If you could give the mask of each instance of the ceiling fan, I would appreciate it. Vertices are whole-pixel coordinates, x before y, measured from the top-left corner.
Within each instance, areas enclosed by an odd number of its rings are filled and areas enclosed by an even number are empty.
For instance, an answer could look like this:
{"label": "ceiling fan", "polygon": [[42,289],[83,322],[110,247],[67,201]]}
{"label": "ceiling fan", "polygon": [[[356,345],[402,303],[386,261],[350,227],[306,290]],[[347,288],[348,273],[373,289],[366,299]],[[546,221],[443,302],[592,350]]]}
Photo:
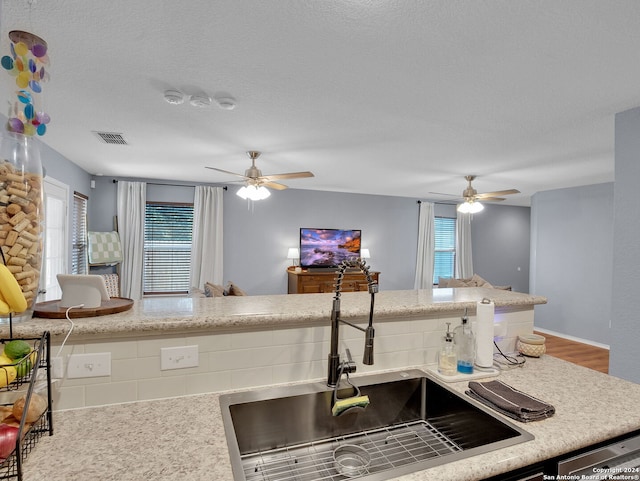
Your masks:
{"label": "ceiling fan", "polygon": [[[475,213],[479,212],[484,208],[479,201],[501,201],[505,200],[503,196],[521,193],[516,189],[511,189],[482,193],[478,193],[476,189],[472,186],[472,181],[476,179],[476,175],[468,175],[464,177],[467,180],[468,184],[466,188],[463,192],[460,200],[463,201],[458,207],[458,211],[465,213]],[[448,194],[439,194],[442,195],[450,195]]]}
{"label": "ceiling fan", "polygon": [[283,173],[279,174],[263,175],[260,169],[256,168],[256,160],[262,153],[258,151],[248,151],[247,154],[252,162],[251,166],[242,174],[236,173],[213,167],[206,167],[206,168],[243,178],[245,185],[239,190],[237,194],[245,199],[258,200],[264,199],[270,195],[266,187],[278,190],[284,190],[289,186],[274,181],[279,180],[315,177],[311,171]]}

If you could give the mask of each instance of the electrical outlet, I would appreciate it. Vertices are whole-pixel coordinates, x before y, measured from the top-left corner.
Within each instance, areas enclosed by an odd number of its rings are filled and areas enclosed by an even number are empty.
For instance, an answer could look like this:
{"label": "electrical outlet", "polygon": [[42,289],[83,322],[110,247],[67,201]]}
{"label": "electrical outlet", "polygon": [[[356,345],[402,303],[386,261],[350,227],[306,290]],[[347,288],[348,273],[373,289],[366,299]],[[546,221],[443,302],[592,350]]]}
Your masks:
{"label": "electrical outlet", "polygon": [[111,355],[110,351],[105,353],[77,354],[70,355],[67,368],[67,378],[82,378],[108,376],[111,375]]}
{"label": "electrical outlet", "polygon": [[64,378],[64,362],[62,357],[52,357],[51,360],[51,374],[54,379],[60,379]]}
{"label": "electrical outlet", "polygon": [[191,346],[186,346],[165,348],[161,348],[161,370],[169,370],[186,368],[198,366],[198,345],[193,345]]}
{"label": "electrical outlet", "polygon": [[494,338],[502,339],[506,337],[508,333],[508,328],[507,321],[503,319],[497,319],[497,317],[494,321]]}

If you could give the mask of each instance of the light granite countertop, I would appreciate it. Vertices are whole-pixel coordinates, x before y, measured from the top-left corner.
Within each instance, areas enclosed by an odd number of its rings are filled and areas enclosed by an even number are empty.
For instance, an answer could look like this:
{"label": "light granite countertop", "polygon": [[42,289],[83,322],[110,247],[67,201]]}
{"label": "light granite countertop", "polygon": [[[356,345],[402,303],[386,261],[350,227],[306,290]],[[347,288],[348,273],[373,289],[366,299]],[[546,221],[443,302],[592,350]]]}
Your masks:
{"label": "light granite countertop", "polygon": [[[103,316],[74,319],[74,336],[110,336],[159,335],[182,331],[237,330],[310,324],[329,323],[333,294],[321,294],[271,295],[210,298],[190,297],[152,297],[136,301],[130,310],[120,313]],[[473,314],[477,302],[485,298],[493,300],[497,309],[513,307],[530,307],[547,302],[545,297],[495,289],[477,288],[382,291],[375,296],[375,311],[377,320],[397,317],[435,315],[444,312],[468,309]],[[13,325],[14,337],[36,337],[49,330],[53,338],[66,335],[69,325],[65,319],[35,318]],[[352,319],[368,315],[370,296],[367,292],[341,293],[341,313],[343,319]],[[8,325],[0,326],[0,336],[8,338]]]}
{"label": "light granite countertop", "polygon": [[[165,480],[200,481],[204,480],[231,481],[232,477],[219,404],[219,394],[210,394],[67,411],[54,412],[54,436],[43,436],[24,464],[25,481],[120,481]],[[396,478],[397,481],[415,481],[429,479],[456,481],[477,480],[503,473],[640,429],[640,384],[636,384],[562,361],[545,355],[539,359],[528,359],[524,367],[502,372],[500,380],[556,406],[556,414],[550,419],[520,425],[536,437],[532,441]],[[467,385],[465,381],[449,384],[462,393]]]}

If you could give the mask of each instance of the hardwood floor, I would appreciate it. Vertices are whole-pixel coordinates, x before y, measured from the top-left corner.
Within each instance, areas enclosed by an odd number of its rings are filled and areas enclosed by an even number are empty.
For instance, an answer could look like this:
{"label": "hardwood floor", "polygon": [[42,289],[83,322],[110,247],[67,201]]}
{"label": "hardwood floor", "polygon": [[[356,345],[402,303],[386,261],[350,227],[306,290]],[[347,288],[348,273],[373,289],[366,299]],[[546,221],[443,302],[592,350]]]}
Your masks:
{"label": "hardwood floor", "polygon": [[555,336],[540,332],[535,333],[546,337],[546,354],[555,357],[608,374],[609,366],[609,350]]}

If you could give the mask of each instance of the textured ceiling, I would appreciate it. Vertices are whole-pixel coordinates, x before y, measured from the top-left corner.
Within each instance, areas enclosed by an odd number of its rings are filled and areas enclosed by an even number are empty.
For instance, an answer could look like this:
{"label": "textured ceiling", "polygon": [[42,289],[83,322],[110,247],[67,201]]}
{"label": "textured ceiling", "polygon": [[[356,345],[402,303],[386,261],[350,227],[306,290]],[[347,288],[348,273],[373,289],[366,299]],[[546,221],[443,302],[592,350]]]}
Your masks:
{"label": "textured ceiling", "polygon": [[[464,175],[475,174],[478,192],[516,188],[523,192],[504,203],[525,206],[536,191],[613,181],[614,113],[640,105],[640,2],[633,0],[414,1],[332,0],[195,0],[178,2],[165,0],[2,0],[1,54],[9,53],[9,30],[30,30],[49,42],[51,80],[43,86],[45,103],[52,120],[43,141],[91,174],[197,182],[226,183],[234,177],[204,168],[210,166],[241,173],[250,165],[245,150],[262,150],[258,165],[265,174],[305,170],[314,171],[315,178],[286,181],[291,188],[443,199],[428,192],[461,193],[465,186]],[[189,95],[232,96],[238,101],[235,111],[165,103],[162,92],[172,87]],[[13,78],[0,71],[0,97],[5,103],[15,98]],[[130,145],[105,145],[92,131],[121,132]]]}

